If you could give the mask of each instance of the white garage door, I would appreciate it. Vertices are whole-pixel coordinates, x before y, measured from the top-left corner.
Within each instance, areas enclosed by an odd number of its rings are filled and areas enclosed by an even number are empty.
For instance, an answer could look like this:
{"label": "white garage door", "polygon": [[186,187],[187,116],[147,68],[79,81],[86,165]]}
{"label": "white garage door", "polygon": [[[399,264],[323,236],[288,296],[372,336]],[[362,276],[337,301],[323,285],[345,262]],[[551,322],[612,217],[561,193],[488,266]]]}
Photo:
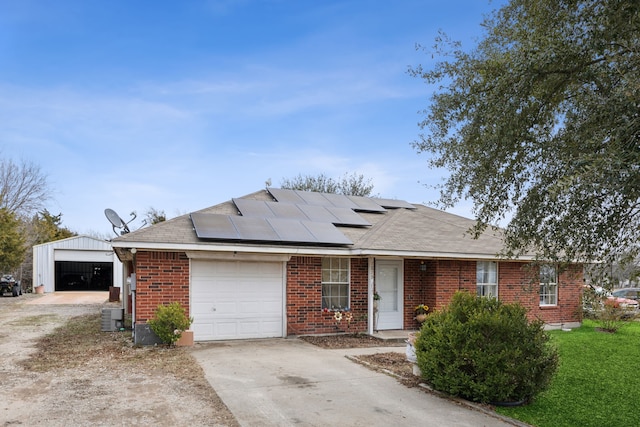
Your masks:
{"label": "white garage door", "polygon": [[279,262],[229,261],[192,260],[191,299],[192,316],[194,321],[191,327],[194,332],[194,339],[200,341],[230,339],[284,337],[283,326],[284,263]]}

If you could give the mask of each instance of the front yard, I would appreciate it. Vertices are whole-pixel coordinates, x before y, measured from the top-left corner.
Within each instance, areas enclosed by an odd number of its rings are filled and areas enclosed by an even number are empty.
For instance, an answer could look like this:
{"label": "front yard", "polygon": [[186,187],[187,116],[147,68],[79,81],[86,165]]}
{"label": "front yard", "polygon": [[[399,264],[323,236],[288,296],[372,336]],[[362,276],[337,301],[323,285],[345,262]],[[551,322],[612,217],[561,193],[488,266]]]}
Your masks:
{"label": "front yard", "polygon": [[552,331],[553,341],[558,347],[560,355],[560,367],[550,389],[540,395],[534,402],[527,406],[511,408],[496,408],[497,412],[520,420],[539,427],[578,426],[582,427],[625,426],[638,425],[640,393],[637,369],[640,364],[640,322],[629,322],[614,334],[598,332],[596,323],[586,319],[582,327],[570,332]]}
{"label": "front yard", "polygon": [[[597,331],[597,322],[585,320],[583,326],[570,332],[551,331],[552,341],[560,351],[560,366],[550,388],[527,406],[513,407],[494,407],[495,412],[538,427],[576,427],[629,426],[638,425],[640,393],[636,369],[640,364],[640,322],[626,322],[623,327],[614,334]],[[406,386],[415,387],[420,381],[411,375],[411,366],[403,354],[392,352],[357,357],[373,369],[391,373]]]}

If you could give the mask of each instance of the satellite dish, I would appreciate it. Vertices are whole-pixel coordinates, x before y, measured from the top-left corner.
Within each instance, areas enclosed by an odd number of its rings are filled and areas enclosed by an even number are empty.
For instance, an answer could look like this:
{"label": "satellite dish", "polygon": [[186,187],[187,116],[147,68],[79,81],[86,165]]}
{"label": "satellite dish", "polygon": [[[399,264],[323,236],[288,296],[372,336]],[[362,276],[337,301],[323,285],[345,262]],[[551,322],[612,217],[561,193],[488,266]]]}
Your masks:
{"label": "satellite dish", "polygon": [[129,222],[125,223],[122,219],[114,210],[108,208],[104,211],[107,218],[112,225],[113,230],[116,235],[118,234],[116,228],[123,230],[119,233],[122,235],[130,232],[129,227],[128,229],[128,224],[136,218],[135,212],[130,213],[133,217]]}

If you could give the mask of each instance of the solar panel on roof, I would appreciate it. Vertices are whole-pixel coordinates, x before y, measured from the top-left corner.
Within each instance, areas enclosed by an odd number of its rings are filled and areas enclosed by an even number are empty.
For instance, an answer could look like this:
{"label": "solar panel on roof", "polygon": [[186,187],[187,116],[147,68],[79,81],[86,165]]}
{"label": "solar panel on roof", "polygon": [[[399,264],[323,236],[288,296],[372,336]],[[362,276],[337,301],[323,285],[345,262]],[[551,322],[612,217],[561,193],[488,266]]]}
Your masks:
{"label": "solar panel on roof", "polygon": [[192,213],[191,218],[198,238],[207,239],[233,241],[252,241],[333,245],[348,245],[353,244],[346,236],[330,223],[319,223],[294,219],[246,217],[215,214]]}
{"label": "solar panel on roof", "polygon": [[333,206],[338,207],[349,208],[354,209],[358,206],[346,196],[341,194],[323,193],[323,196],[332,203]]}
{"label": "solar panel on roof", "polygon": [[243,216],[258,217],[272,217],[276,215],[268,206],[264,201],[244,199],[232,199],[234,203],[240,212]]}
{"label": "solar panel on roof", "polygon": [[302,220],[307,220],[309,219],[305,214],[300,208],[300,205],[289,203],[267,202],[267,204],[274,213],[274,217],[281,218],[297,219]]}
{"label": "solar panel on roof", "polygon": [[334,205],[325,197],[323,193],[296,190],[296,194],[308,204],[312,205],[323,206],[332,206]]}
{"label": "solar panel on roof", "polygon": [[353,196],[328,193],[324,193],[296,190],[269,188],[267,189],[278,202],[284,202],[298,204],[306,204],[324,206],[347,207],[357,211],[376,212],[385,212],[384,207],[377,203],[371,198],[360,196]]}
{"label": "solar panel on roof", "polygon": [[331,223],[335,225],[354,226],[369,226],[371,224],[351,209],[332,206],[324,206],[261,201],[257,200],[239,199],[233,199],[233,200],[243,217],[272,218],[282,218],[306,220]]}
{"label": "solar panel on roof", "polygon": [[319,222],[323,222],[335,224],[338,222],[338,218],[330,212],[324,206],[310,205],[298,205],[299,209],[306,215],[309,220]]}
{"label": "solar panel on roof", "polygon": [[305,200],[299,197],[294,190],[274,188],[267,188],[268,192],[279,202],[293,203],[304,204]]}
{"label": "solar panel on roof", "polygon": [[334,207],[327,207],[326,209],[338,219],[337,222],[332,222],[336,225],[359,226],[370,226],[371,224],[364,218],[356,212],[350,208]]}
{"label": "solar panel on roof", "polygon": [[297,221],[288,219],[276,218],[268,219],[270,224],[274,229],[282,241],[290,242],[309,243],[317,243],[317,239],[308,230],[304,225],[302,221]]}
{"label": "solar panel on roof", "polygon": [[234,240],[239,238],[238,233],[229,216],[223,215],[196,213],[192,213],[190,216],[196,232],[196,235],[200,238],[206,238],[229,239]]}
{"label": "solar panel on roof", "polygon": [[357,208],[354,208],[354,210],[357,210],[369,212],[385,212],[386,210],[381,206],[375,202],[371,198],[360,196],[346,196],[357,205]]}
{"label": "solar panel on roof", "polygon": [[233,216],[229,217],[238,231],[240,240],[269,241],[279,241],[280,239],[277,233],[265,218]]}
{"label": "solar panel on roof", "polygon": [[390,199],[376,198],[371,198],[374,202],[385,208],[389,208],[393,209],[395,208],[416,209],[415,206],[403,200]]}
{"label": "solar panel on roof", "polygon": [[309,221],[302,224],[317,238],[318,243],[331,244],[344,244],[351,245],[352,243],[344,234],[331,224],[314,222]]}

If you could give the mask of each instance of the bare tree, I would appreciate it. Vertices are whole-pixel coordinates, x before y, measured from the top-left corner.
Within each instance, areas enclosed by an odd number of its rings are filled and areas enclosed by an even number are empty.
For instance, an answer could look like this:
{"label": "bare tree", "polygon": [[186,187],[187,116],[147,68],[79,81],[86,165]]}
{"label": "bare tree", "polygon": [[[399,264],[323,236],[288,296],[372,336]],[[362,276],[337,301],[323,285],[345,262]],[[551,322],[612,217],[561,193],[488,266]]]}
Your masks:
{"label": "bare tree", "polygon": [[154,225],[158,223],[166,221],[167,218],[164,210],[159,210],[153,207],[149,207],[145,214],[145,219],[146,223],[150,225]]}
{"label": "bare tree", "polygon": [[10,159],[0,159],[0,208],[5,208],[9,211],[21,216],[30,216],[30,214],[43,208],[44,204],[50,197],[50,190],[47,183],[46,176],[41,170],[39,166],[34,163],[23,160],[19,163],[16,163]]}

